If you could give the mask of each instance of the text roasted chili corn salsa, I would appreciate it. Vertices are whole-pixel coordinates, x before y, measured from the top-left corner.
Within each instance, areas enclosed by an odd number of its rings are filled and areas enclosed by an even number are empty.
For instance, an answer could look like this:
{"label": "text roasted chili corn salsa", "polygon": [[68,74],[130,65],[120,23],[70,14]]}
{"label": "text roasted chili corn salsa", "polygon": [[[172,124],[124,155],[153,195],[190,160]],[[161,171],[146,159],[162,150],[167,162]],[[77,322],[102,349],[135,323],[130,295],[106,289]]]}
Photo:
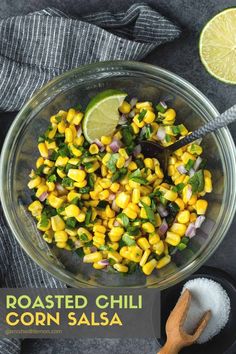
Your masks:
{"label": "text roasted chili corn salsa", "polygon": [[140,140],[148,139],[159,140],[165,147],[189,133],[183,124],[175,125],[176,111],[172,108],[168,108],[165,102],[160,102],[155,108],[151,102],[139,102],[136,98],[129,101],[124,101],[120,108],[120,120],[116,130],[112,136],[104,136],[90,144],[84,138],[81,125],[83,114],[80,108],[72,108],[67,111],[60,111],[49,119],[51,124],[45,134],[38,139],[38,147],[40,155],[36,162],[36,169],[31,171],[28,187],[34,191],[33,200],[28,209],[37,220],[37,228],[43,232],[44,240],[68,251],[74,251],[83,258],[83,262],[92,264],[95,269],[108,268],[118,272],[131,273],[139,266],[145,275],[150,275],[155,268],[160,269],[170,263],[173,254],[186,248],[190,238],[194,236],[204,220],[208,204],[204,196],[212,191],[212,182],[210,170],[205,169],[205,161],[200,157],[202,150],[200,143],[196,142],[178,150],[170,157],[168,165],[168,175],[164,176],[158,160],[154,158],[145,158],[141,151]]}

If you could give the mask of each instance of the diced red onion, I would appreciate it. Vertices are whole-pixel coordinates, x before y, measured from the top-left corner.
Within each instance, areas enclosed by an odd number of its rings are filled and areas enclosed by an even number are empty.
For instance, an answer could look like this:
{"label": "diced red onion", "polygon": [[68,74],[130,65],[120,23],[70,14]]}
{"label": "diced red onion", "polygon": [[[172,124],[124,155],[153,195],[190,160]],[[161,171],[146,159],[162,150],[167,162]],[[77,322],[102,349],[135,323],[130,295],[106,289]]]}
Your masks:
{"label": "diced red onion", "polygon": [[84,166],[83,165],[79,165],[81,166],[78,166],[79,171],[80,170],[84,170]]}
{"label": "diced red onion", "polygon": [[39,197],[39,200],[42,202],[47,198],[48,194],[47,192],[43,192]]}
{"label": "diced red onion", "polygon": [[165,109],[167,109],[167,103],[166,105],[165,101],[160,101],[159,104]]}
{"label": "diced red onion", "polygon": [[192,196],[192,189],[190,185],[187,186],[186,197],[187,201],[189,201]]}
{"label": "diced red onion", "polygon": [[156,135],[159,141],[160,140],[164,140],[166,135],[166,132],[164,127],[159,127],[157,132]]}
{"label": "diced red onion", "polygon": [[180,174],[186,174],[187,172],[187,171],[184,166],[185,165],[180,165],[176,167],[178,168],[177,169]]}
{"label": "diced red onion", "polygon": [[94,246],[91,246],[90,249],[92,253],[96,252],[97,250],[98,249]]}
{"label": "diced red onion", "polygon": [[158,204],[157,206],[157,210],[161,217],[166,217],[168,215],[168,211],[166,209],[162,204]]}
{"label": "diced red onion", "polygon": [[113,201],[116,197],[115,194],[111,193],[108,198],[109,201]]}
{"label": "diced red onion", "polygon": [[128,167],[128,166],[132,160],[132,159],[131,155],[125,162],[124,167]]}
{"label": "diced red onion", "polygon": [[168,228],[169,228],[167,223],[165,219],[163,219],[162,223],[158,229],[158,234],[159,232],[160,236],[162,236],[167,232]]}
{"label": "diced red onion", "polygon": [[81,124],[78,128],[77,133],[77,137],[80,137],[82,134],[82,129]]}
{"label": "diced red onion", "polygon": [[195,162],[193,167],[195,171],[197,171],[202,161],[202,159],[199,155]]}
{"label": "diced red onion", "polygon": [[187,228],[186,233],[185,231],[185,236],[189,237],[190,238],[194,237],[196,234],[196,228],[194,223],[190,223]]}
{"label": "diced red onion", "polygon": [[133,108],[135,105],[136,107],[136,105],[138,101],[139,100],[135,97],[133,97],[130,101],[131,108]]}
{"label": "diced red onion", "polygon": [[99,139],[96,139],[92,142],[96,144],[101,152],[103,152],[105,149],[104,145],[103,145]]}
{"label": "diced red onion", "polygon": [[114,153],[118,152],[118,151],[121,147],[122,146],[122,142],[120,140],[114,139],[113,140],[109,146],[113,152],[116,152]]}
{"label": "diced red onion", "polygon": [[135,114],[136,114],[135,111],[136,110],[131,110],[131,112],[129,114],[129,118],[134,118]]}
{"label": "diced red onion", "polygon": [[120,224],[116,219],[113,224],[115,226],[120,226]]}
{"label": "diced red onion", "polygon": [[115,198],[112,202],[112,210],[117,211],[115,212],[119,212],[120,209],[117,205],[115,201]]}
{"label": "diced red onion", "polygon": [[192,167],[189,171],[189,176],[192,177],[195,173],[195,171]]}
{"label": "diced red onion", "polygon": [[122,114],[119,120],[118,124],[121,125],[127,124],[127,118],[125,114]]}
{"label": "diced red onion", "polygon": [[198,216],[195,222],[195,228],[200,228],[202,224],[205,220],[206,219],[205,216],[201,215],[202,216]]}
{"label": "diced red onion", "polygon": [[108,259],[105,259],[98,261],[98,264],[104,266],[108,266],[109,264],[109,263]]}
{"label": "diced red onion", "polygon": [[141,145],[139,144],[137,145],[136,145],[133,151],[133,154],[136,158],[137,155],[141,153]]}

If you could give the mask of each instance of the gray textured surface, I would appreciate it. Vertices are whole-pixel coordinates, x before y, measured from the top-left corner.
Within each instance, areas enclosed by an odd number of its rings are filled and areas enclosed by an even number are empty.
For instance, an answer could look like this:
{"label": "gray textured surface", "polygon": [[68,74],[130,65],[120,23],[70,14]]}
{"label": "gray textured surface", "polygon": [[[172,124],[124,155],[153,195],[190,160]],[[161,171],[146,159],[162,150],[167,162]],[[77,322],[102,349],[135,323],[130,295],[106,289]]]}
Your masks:
{"label": "gray textured surface", "polygon": [[[203,26],[214,14],[227,7],[236,6],[236,0],[151,0],[149,1],[142,1],[152,5],[163,13],[179,23],[183,29],[183,34],[181,38],[173,43],[166,44],[154,51],[145,61],[162,67],[170,70],[178,74],[192,83],[198,88],[213,102],[221,113],[236,102],[236,86],[227,85],[216,80],[207,74],[200,62],[198,55],[198,40],[200,31]],[[65,354],[69,353],[88,354],[96,352],[96,354],[106,354],[111,352],[115,354],[152,354],[156,353],[157,345],[155,341],[139,340],[128,340],[92,339],[90,340],[61,340],[53,341],[49,340],[39,341],[26,341],[24,353],[43,354]],[[58,8],[77,15],[83,14],[104,9],[115,11],[119,8],[126,8],[131,4],[139,1],[127,0],[66,0],[62,1],[58,0],[0,0],[0,17],[3,17],[25,13],[49,6],[54,6]],[[208,264],[227,271],[236,278],[236,264],[235,260],[236,246],[236,241],[234,233],[236,225],[236,219],[222,244],[207,263]],[[1,114],[1,132],[3,135],[14,116],[13,114]],[[232,124],[230,128],[235,141],[236,139],[236,124]]]}

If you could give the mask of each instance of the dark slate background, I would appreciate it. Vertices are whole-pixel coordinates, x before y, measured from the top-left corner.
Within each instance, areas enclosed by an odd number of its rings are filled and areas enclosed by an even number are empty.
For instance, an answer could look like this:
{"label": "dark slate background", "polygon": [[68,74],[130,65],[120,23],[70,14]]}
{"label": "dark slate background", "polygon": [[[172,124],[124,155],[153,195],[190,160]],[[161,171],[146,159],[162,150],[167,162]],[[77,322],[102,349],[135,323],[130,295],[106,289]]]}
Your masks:
{"label": "dark slate background", "polygon": [[[236,86],[227,85],[212,78],[204,69],[200,62],[198,54],[198,47],[199,33],[206,22],[218,12],[225,8],[236,6],[236,0],[143,0],[177,23],[182,27],[183,33],[181,37],[174,42],[163,45],[149,55],[144,61],[150,63],[155,64],[172,71],[188,80],[204,93],[215,105],[221,113],[236,102]],[[155,354],[159,346],[156,342],[142,339],[131,340],[114,339],[58,340],[54,341],[47,339],[42,341],[36,340],[25,340],[23,353],[34,354],[67,354],[71,353],[86,354],[106,354],[111,352],[115,354]],[[47,7],[52,6],[60,9],[79,17],[80,15],[105,10],[115,11],[128,8],[133,3],[142,2],[135,0],[22,0],[0,0],[0,18],[27,13]],[[236,218],[225,239],[213,256],[209,260],[207,264],[228,271],[236,280],[236,264],[235,260],[236,248],[236,236],[234,232],[236,225]],[[15,113],[2,113],[0,115],[1,125],[0,134],[1,143],[14,117]],[[231,124],[230,129],[235,141],[236,139],[236,124]]]}

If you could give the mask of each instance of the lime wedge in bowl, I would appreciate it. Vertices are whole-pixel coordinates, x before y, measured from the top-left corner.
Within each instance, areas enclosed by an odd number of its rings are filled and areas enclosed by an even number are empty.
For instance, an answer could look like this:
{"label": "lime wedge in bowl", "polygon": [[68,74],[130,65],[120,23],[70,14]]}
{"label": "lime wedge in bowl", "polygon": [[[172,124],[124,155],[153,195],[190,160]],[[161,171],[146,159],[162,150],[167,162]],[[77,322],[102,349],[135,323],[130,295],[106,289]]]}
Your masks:
{"label": "lime wedge in bowl", "polygon": [[107,136],[112,134],[117,126],[120,116],[118,109],[123,102],[127,94],[121,91],[117,90],[110,89],[102,92],[96,95],[89,103],[86,109],[85,114],[83,121],[83,132],[86,138],[91,144],[95,139],[99,139],[103,136]]}
{"label": "lime wedge in bowl", "polygon": [[206,24],[201,33],[199,44],[200,57],[203,64],[208,72],[217,79],[230,84],[236,84],[236,7],[226,9],[219,13]]}

